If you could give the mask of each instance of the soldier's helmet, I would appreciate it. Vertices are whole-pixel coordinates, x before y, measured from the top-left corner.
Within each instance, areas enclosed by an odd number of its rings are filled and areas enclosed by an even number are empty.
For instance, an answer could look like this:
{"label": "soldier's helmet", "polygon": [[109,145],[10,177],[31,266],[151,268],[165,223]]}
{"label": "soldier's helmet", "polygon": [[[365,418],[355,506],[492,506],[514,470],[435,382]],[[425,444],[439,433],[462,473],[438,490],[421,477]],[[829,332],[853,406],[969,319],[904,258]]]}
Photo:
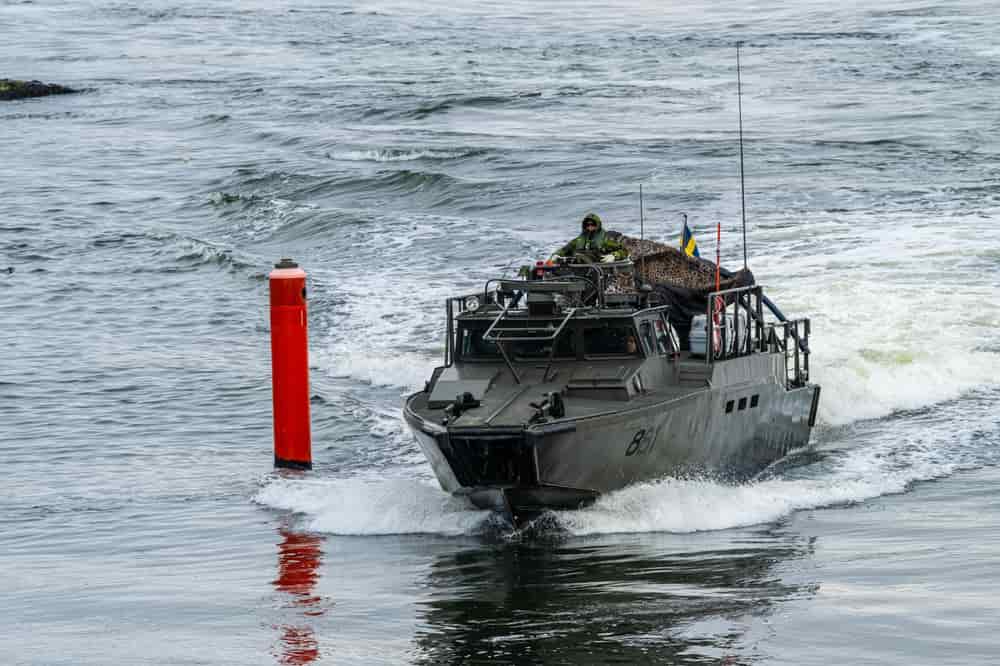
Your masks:
{"label": "soldier's helmet", "polygon": [[596,229],[599,230],[602,228],[602,221],[600,217],[595,213],[589,211],[584,217],[581,222],[581,229],[585,234],[588,224],[592,224],[596,225]]}

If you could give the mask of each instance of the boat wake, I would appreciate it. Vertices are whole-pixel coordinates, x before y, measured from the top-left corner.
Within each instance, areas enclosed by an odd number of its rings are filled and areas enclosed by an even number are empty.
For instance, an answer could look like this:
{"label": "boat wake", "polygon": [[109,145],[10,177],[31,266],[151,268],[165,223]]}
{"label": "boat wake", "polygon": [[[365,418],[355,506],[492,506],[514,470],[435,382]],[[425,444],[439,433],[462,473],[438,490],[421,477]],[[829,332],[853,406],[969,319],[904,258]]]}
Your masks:
{"label": "boat wake", "polygon": [[[992,413],[1000,397],[998,391],[985,391],[934,410],[921,410],[896,417],[855,424],[820,443],[818,451],[788,458],[752,482],[735,485],[712,479],[672,478],[631,486],[600,498],[594,505],[580,510],[550,512],[525,529],[533,535],[585,536],[598,534],[660,532],[683,533],[726,529],[778,521],[797,511],[852,504],[908,490],[913,484],[945,477],[961,471],[1000,463],[997,445],[1000,423]],[[344,535],[436,534],[446,536],[484,536],[506,531],[508,537],[518,535],[489,512],[477,510],[462,499],[444,494],[426,471],[426,479],[342,478],[315,479],[270,477],[254,498],[258,504],[302,514],[302,529]],[[983,415],[956,432],[954,414],[974,409]]]}
{"label": "boat wake", "polygon": [[253,500],[260,504],[304,515],[301,528],[312,531],[343,535],[433,534],[457,536],[477,533],[485,521],[489,520],[490,512],[475,510],[465,501],[442,492],[435,482],[403,479],[375,480],[360,478],[338,479],[294,479],[277,477],[269,479]]}

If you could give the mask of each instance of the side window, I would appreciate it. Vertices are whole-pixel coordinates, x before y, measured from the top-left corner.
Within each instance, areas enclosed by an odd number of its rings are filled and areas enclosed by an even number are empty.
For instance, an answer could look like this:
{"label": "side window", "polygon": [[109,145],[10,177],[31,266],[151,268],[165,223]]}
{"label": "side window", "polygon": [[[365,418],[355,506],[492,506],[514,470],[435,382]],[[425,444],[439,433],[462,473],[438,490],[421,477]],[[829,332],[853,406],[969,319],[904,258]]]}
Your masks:
{"label": "side window", "polygon": [[666,354],[679,349],[679,343],[672,326],[665,319],[662,315],[655,320],[657,349],[660,354]]}
{"label": "side window", "polygon": [[483,334],[486,329],[475,329],[463,328],[461,331],[460,355],[464,358],[495,358],[500,356],[499,350],[494,343],[483,340]]}
{"label": "side window", "polygon": [[653,331],[653,324],[649,321],[643,321],[640,325],[641,338],[648,354],[653,355],[659,353],[658,350]]}

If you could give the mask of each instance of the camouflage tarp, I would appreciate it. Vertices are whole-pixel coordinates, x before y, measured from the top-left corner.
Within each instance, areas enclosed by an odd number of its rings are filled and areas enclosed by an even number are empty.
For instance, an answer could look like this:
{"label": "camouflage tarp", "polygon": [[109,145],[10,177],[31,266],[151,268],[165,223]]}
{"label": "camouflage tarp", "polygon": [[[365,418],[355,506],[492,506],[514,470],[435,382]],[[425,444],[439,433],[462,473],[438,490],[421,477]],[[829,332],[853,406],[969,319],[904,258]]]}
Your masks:
{"label": "camouflage tarp", "polygon": [[[606,236],[623,244],[629,252],[641,281],[649,283],[662,302],[670,305],[669,318],[679,336],[681,349],[688,349],[691,318],[696,315],[706,313],[708,305],[708,294],[716,290],[716,270],[715,263],[699,258],[689,257],[678,248],[650,240],[641,240],[609,230]],[[722,290],[755,284],[752,272],[741,270],[731,274],[723,268],[719,286]]]}
{"label": "camouflage tarp", "polygon": [[[656,241],[642,240],[609,230],[608,237],[623,244],[630,254],[640,277],[653,286],[664,285],[702,292],[715,291],[716,268],[714,263],[701,258],[689,257],[677,248]],[[720,279],[720,289],[726,289],[753,283],[752,275],[747,276],[741,271]]]}

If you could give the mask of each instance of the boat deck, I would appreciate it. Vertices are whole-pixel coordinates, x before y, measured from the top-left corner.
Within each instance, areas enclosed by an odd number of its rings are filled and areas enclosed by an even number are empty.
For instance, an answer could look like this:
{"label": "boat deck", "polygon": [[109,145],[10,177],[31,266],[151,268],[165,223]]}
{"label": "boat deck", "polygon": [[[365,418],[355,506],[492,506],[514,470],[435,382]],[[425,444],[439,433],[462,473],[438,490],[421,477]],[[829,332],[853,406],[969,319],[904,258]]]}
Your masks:
{"label": "boat deck", "polygon": [[[530,422],[538,410],[531,404],[543,402],[545,393],[562,392],[565,408],[565,419],[578,419],[614,411],[639,409],[699,393],[707,388],[711,370],[702,359],[692,358],[686,353],[671,363],[674,376],[667,381],[640,393],[628,394],[625,384],[642,363],[636,362],[617,363],[597,362],[583,367],[593,372],[580,381],[580,366],[574,363],[554,364],[549,372],[548,381],[542,381],[546,366],[517,366],[521,384],[516,383],[508,369],[492,366],[484,368],[474,366],[462,368],[464,375],[486,377],[493,373],[490,389],[482,396],[479,407],[468,410],[448,423],[455,427],[520,427]],[[412,410],[429,421],[441,422],[444,417],[444,409],[428,407],[428,394],[422,393],[414,397],[411,403]],[[586,386],[591,375],[596,378],[592,386]],[[612,377],[618,381],[607,381]]]}

